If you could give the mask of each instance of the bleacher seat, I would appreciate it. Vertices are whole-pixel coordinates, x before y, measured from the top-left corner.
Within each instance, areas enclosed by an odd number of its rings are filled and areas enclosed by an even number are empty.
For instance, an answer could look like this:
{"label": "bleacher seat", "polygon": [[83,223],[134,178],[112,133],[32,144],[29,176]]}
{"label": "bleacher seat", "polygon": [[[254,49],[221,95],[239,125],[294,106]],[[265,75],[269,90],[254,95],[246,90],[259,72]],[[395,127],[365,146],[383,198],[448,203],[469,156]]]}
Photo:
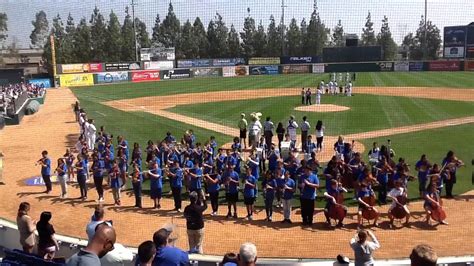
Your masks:
{"label": "bleacher seat", "polygon": [[26,266],[30,265],[41,266],[64,266],[64,259],[59,259],[60,262],[51,261],[47,261],[35,255],[26,253],[21,250],[16,249],[12,250],[4,249],[5,257],[0,264],[0,266],[10,266],[8,265],[17,266]]}

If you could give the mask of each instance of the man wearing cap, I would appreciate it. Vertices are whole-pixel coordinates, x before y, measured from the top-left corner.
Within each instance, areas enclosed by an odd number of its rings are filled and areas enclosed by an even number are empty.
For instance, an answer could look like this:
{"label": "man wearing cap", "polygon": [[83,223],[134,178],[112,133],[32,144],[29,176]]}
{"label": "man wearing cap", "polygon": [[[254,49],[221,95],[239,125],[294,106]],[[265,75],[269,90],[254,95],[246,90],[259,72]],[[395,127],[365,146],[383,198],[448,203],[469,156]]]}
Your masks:
{"label": "man wearing cap", "polygon": [[241,113],[241,118],[238,123],[238,125],[240,132],[240,143],[242,147],[242,139],[243,141],[245,150],[246,148],[246,142],[247,128],[248,124],[246,119],[245,118],[245,114],[243,113]]}
{"label": "man wearing cap", "polygon": [[187,232],[188,236],[189,250],[190,253],[196,253],[203,254],[203,250],[202,246],[204,234],[204,229],[203,212],[207,209],[207,205],[206,201],[201,199],[195,191],[190,193],[189,197],[190,201],[189,205],[185,207],[184,212],[184,216],[186,219]]}
{"label": "man wearing cap", "polygon": [[295,120],[294,121],[295,117],[292,115],[291,114],[290,118],[289,122],[288,120],[287,131],[290,137],[290,140],[292,144],[292,146],[296,148],[296,140],[297,138],[296,131],[298,128],[299,127]]}

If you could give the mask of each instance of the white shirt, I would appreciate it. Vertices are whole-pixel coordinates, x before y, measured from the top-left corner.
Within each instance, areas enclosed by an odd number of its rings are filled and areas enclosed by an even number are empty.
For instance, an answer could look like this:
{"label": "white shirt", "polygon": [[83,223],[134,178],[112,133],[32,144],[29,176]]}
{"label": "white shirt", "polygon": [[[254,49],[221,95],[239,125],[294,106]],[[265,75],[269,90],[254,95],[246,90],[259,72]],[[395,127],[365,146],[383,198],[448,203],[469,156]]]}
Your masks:
{"label": "white shirt", "polygon": [[369,157],[372,159],[377,159],[379,158],[379,154],[380,150],[378,147],[374,149],[371,149],[370,153],[369,151]]}
{"label": "white shirt", "polygon": [[87,134],[91,136],[95,135],[97,130],[95,126],[91,123],[87,123],[88,127],[86,128],[87,132]]}
{"label": "white shirt", "polygon": [[274,126],[273,122],[269,121],[265,121],[263,127],[265,132],[266,131],[272,131],[273,133],[274,127]]}
{"label": "white shirt", "polygon": [[[394,188],[387,194],[390,196],[394,198],[398,198],[396,197],[401,196],[404,194],[404,188],[402,187],[398,188],[399,189],[395,188]],[[391,208],[394,208],[397,204],[393,201],[392,200]]]}
{"label": "white shirt", "polygon": [[323,126],[322,125],[321,130],[316,130],[316,137],[323,137],[324,135],[324,133],[325,127]]}
{"label": "white shirt", "polygon": [[252,135],[258,135],[260,132],[262,128],[262,126],[260,122],[261,121],[254,121],[256,122],[251,122],[249,125],[249,134]]}
{"label": "white shirt", "polygon": [[301,131],[308,131],[310,129],[310,125],[308,121],[303,121],[303,122],[301,126]]}

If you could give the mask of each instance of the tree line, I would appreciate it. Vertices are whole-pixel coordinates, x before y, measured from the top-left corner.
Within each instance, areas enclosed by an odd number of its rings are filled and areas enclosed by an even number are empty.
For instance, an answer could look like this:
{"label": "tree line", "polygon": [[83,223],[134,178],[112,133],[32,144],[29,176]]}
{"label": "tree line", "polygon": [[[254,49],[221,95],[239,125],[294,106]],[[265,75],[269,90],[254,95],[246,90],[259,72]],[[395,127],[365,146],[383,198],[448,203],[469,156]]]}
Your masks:
{"label": "tree line", "polygon": [[[133,24],[135,23],[138,47],[176,47],[176,59],[243,57],[243,58],[258,57],[301,56],[320,56],[324,47],[331,47],[345,46],[343,21],[341,19],[333,29],[328,28],[321,19],[317,8],[313,11],[308,22],[304,17],[299,23],[294,17],[287,26],[280,25],[272,14],[266,27],[261,19],[257,24],[248,7],[242,30],[238,31],[233,24],[227,25],[220,14],[216,13],[206,28],[198,16],[193,21],[187,20],[182,24],[174,12],[171,2],[166,15],[163,20],[157,15],[150,35],[144,22],[138,18],[133,21],[128,7],[126,7],[124,21],[120,21],[115,13],[111,11],[107,20],[95,6],[89,20],[84,17],[77,24],[69,13],[65,24],[59,14],[53,18],[51,28],[45,11],[39,11],[32,22],[33,30],[30,35],[31,48],[44,48],[44,59],[49,63],[51,56],[51,45],[49,36],[53,36],[55,44],[57,63],[102,62],[135,61],[135,44]],[[424,40],[425,22],[422,16],[418,29],[404,37],[402,46],[408,53],[409,59],[415,60],[426,59],[436,59],[441,43],[440,31],[431,21],[427,22],[427,36]],[[399,48],[392,36],[387,16],[384,16],[379,33],[375,32],[370,11],[369,10],[359,43],[363,46],[381,45],[384,60],[395,60]],[[8,28],[6,14],[0,12],[0,45],[6,40]],[[425,55],[424,47],[428,48]]]}

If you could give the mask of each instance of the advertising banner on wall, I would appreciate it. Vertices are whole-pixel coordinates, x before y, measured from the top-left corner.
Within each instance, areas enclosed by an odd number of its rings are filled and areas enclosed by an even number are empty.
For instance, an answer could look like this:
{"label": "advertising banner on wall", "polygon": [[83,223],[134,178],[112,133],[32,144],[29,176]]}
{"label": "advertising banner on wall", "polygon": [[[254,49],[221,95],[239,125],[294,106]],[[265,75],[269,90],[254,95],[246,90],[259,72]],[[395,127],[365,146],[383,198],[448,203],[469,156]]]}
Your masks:
{"label": "advertising banner on wall", "polygon": [[392,62],[379,62],[378,64],[380,68],[380,71],[385,72],[390,72],[394,70],[394,63]]}
{"label": "advertising banner on wall", "polygon": [[398,72],[402,72],[409,71],[409,62],[395,62],[394,65],[394,71]]}
{"label": "advertising banner on wall", "polygon": [[131,62],[129,63],[106,63],[104,64],[106,72],[107,71],[112,71],[131,70],[139,70],[141,69],[140,64],[140,62]]}
{"label": "advertising banner on wall", "polygon": [[59,68],[59,73],[67,74],[72,73],[84,73],[89,72],[89,64],[61,64]]}
{"label": "advertising banner on wall", "polygon": [[211,64],[213,66],[232,66],[245,65],[245,59],[241,58],[222,58],[218,59],[212,59]]}
{"label": "advertising banner on wall", "polygon": [[175,48],[155,47],[153,48],[144,48],[140,49],[140,60],[143,61],[174,61],[175,59]]}
{"label": "advertising banner on wall", "polygon": [[444,57],[447,58],[464,58],[464,52],[465,48],[464,46],[462,47],[445,47],[444,50]]}
{"label": "advertising banner on wall", "polygon": [[315,56],[299,57],[295,57],[285,56],[280,58],[280,64],[303,64],[320,63],[322,62],[321,57]]}
{"label": "advertising banner on wall", "polygon": [[182,68],[201,67],[208,67],[212,66],[212,60],[210,59],[193,59],[191,60],[177,60],[177,68]]}
{"label": "advertising banner on wall", "polygon": [[309,73],[310,67],[309,65],[283,65],[285,66],[281,66],[282,70],[282,74],[296,74]]}
{"label": "advertising banner on wall", "polygon": [[467,71],[474,71],[474,61],[465,61],[465,63],[464,70]]}
{"label": "advertising banner on wall", "polygon": [[67,74],[65,75],[60,75],[60,85],[65,87],[84,86],[89,86],[94,85],[94,79],[93,74]]}
{"label": "advertising banner on wall", "polygon": [[98,84],[109,83],[125,82],[129,81],[128,72],[124,71],[120,71],[118,72],[109,72],[97,73],[96,76],[96,80]]}
{"label": "advertising banner on wall", "polygon": [[460,61],[431,61],[433,62],[429,62],[429,70],[432,71],[459,71],[460,69]]}
{"label": "advertising banner on wall", "polygon": [[249,69],[249,74],[252,75],[274,75],[279,74],[279,70],[278,66],[274,65],[271,65],[267,66],[250,66]]}
{"label": "advertising banner on wall", "polygon": [[444,58],[463,58],[464,56],[466,33],[467,35],[467,30],[466,26],[454,26],[450,27],[444,27]]}
{"label": "advertising banner on wall", "polygon": [[466,53],[466,57],[469,58],[474,58],[474,24],[471,23],[471,24],[467,26],[467,30],[466,45],[466,49],[467,49]]}
{"label": "advertising banner on wall", "polygon": [[152,70],[148,70],[150,71],[136,71],[130,72],[131,80],[133,82],[140,82],[155,81],[159,81],[160,79],[160,71]]}
{"label": "advertising banner on wall", "polygon": [[271,65],[280,64],[280,58],[278,57],[271,57],[265,58],[261,57],[263,58],[250,58],[248,64],[251,65]]}
{"label": "advertising banner on wall", "polygon": [[313,64],[312,67],[312,73],[324,73],[325,71],[325,65],[323,64]]}
{"label": "advertising banner on wall", "polygon": [[49,79],[32,79],[27,81],[29,82],[27,83],[32,84],[38,86],[41,88],[51,88],[51,80]]}
{"label": "advertising banner on wall", "polygon": [[101,63],[90,63],[89,66],[89,71],[92,72],[102,72],[103,70],[103,64]]}
{"label": "advertising banner on wall", "polygon": [[145,70],[166,70],[173,69],[174,67],[174,61],[146,61],[142,63]]}
{"label": "advertising banner on wall", "polygon": [[425,70],[423,69],[424,67],[424,63],[422,62],[409,62],[409,71],[421,71]]}
{"label": "advertising banner on wall", "polygon": [[222,76],[222,68],[192,68],[191,71],[193,77],[218,77]]}
{"label": "advertising banner on wall", "polygon": [[175,69],[171,70],[168,70],[160,71],[160,77],[162,80],[181,79],[187,78],[191,78],[191,73],[190,69]]}
{"label": "advertising banner on wall", "polygon": [[223,73],[222,74],[223,77],[229,77],[244,76],[248,75],[249,71],[249,67],[247,66],[232,66],[228,67],[223,67],[222,70]]}

